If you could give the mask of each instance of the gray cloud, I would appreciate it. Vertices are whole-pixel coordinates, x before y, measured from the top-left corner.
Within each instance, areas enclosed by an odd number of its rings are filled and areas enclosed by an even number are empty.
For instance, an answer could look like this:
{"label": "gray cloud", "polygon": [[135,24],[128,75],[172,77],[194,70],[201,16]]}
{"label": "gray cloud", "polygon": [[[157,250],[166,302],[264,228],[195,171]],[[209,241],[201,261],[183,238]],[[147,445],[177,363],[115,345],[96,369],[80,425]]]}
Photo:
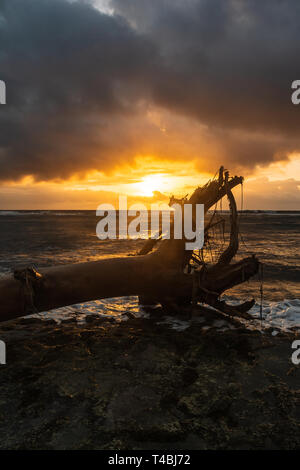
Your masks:
{"label": "gray cloud", "polygon": [[290,89],[292,81],[300,75],[300,66],[297,60],[300,52],[298,37],[300,22],[300,4],[295,0],[284,2],[280,0],[227,0],[188,0],[184,2],[177,0],[110,0],[115,10],[124,16],[136,30],[144,34],[160,47],[166,67],[161,76],[155,77],[154,84],[155,100],[164,106],[192,115],[206,123],[224,128],[237,128],[260,131],[279,132],[289,136],[298,132],[300,111],[290,103]]}
{"label": "gray cloud", "polygon": [[[25,174],[33,174],[38,178],[64,177],[72,173],[93,167],[100,169],[108,165],[112,153],[115,158],[120,146],[127,144],[122,124],[131,121],[137,110],[139,101],[147,96],[147,90],[144,85],[147,77],[152,75],[156,54],[155,46],[128,27],[124,20],[102,14],[86,4],[61,0],[8,0],[1,3],[0,32],[0,69],[7,86],[7,106],[0,108],[0,157],[2,178],[17,178]],[[118,142],[118,132],[125,137],[124,142]],[[119,131],[114,122],[122,127]]]}
{"label": "gray cloud", "polygon": [[[143,152],[154,152],[160,158],[187,158],[190,143],[185,141],[184,152],[177,150],[174,141],[184,140],[190,128],[198,129],[201,136],[190,144],[191,155],[199,154],[199,167],[207,170],[220,163],[237,168],[252,168],[256,163],[265,164],[277,158],[284,158],[289,151],[300,150],[298,131],[300,120],[300,107],[290,104],[291,82],[300,77],[298,30],[300,23],[300,5],[298,0],[283,2],[279,0],[185,0],[110,0],[114,15],[104,14],[94,8],[92,2],[57,0],[0,0],[0,78],[7,81],[8,105],[0,107],[0,149],[1,179],[16,179],[31,173],[37,179],[63,178],[92,169],[106,170]],[[164,113],[173,114],[180,124],[170,124],[170,132],[164,135],[146,118],[148,107],[158,107]],[[174,138],[174,128],[178,137]]]}

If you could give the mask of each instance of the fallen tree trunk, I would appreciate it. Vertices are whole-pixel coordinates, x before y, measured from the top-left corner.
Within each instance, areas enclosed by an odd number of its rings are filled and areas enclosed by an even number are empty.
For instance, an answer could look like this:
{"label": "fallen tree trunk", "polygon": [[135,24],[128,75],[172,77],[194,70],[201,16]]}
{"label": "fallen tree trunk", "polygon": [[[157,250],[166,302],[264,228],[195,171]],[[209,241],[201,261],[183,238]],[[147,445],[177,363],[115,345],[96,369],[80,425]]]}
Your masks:
{"label": "fallen tree trunk", "polygon": [[251,308],[252,304],[244,304],[239,308],[233,308],[220,301],[220,295],[226,290],[245,281],[258,272],[259,263],[255,257],[247,258],[235,264],[229,264],[238,250],[238,230],[236,204],[231,190],[244,180],[240,177],[229,178],[228,173],[224,173],[221,167],[218,179],[211,181],[201,188],[197,188],[188,201],[191,204],[204,204],[206,212],[227,194],[231,209],[231,229],[229,246],[225,250],[216,264],[208,266],[204,263],[200,264],[193,274],[186,274],[184,268],[192,262],[194,253],[185,250],[185,240],[160,240],[158,250],[153,251],[155,244],[152,239],[146,243],[141,256],[102,259],[101,261],[59,266],[43,269],[38,273],[32,268],[14,272],[14,274],[0,280],[0,321],[4,321],[28,314],[97,299],[122,296],[137,295],[142,299],[151,299],[151,302],[158,302],[165,306],[171,306],[176,310],[176,306],[185,303],[205,302],[231,315],[239,315],[244,316],[247,309]]}

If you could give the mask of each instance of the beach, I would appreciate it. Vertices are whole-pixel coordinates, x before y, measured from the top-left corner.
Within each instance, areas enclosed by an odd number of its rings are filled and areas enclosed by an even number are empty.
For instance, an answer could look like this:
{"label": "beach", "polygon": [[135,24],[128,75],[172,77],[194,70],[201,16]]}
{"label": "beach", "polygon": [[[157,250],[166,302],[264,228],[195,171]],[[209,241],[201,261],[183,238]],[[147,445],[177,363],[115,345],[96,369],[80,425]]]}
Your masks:
{"label": "beach", "polygon": [[[116,450],[171,449],[298,449],[300,444],[299,407],[299,367],[291,361],[293,341],[299,337],[300,324],[299,315],[299,213],[251,213],[242,215],[241,224],[243,235],[240,245],[239,257],[255,253],[264,262],[264,278],[252,280],[225,293],[227,302],[232,304],[255,296],[256,303],[250,312],[253,320],[232,320],[205,305],[183,309],[180,313],[165,312],[159,305],[141,306],[136,297],[97,300],[28,316],[0,324],[0,339],[5,341],[7,352],[6,365],[0,366],[0,449],[96,449]],[[14,211],[0,214],[1,274],[6,275],[12,268],[28,265],[45,266],[95,260],[111,256],[125,256],[136,251],[145,241],[99,241],[95,236],[95,214],[88,211],[74,213],[70,211],[57,212],[41,211],[33,212]],[[263,283],[262,321],[260,317],[260,287]]]}

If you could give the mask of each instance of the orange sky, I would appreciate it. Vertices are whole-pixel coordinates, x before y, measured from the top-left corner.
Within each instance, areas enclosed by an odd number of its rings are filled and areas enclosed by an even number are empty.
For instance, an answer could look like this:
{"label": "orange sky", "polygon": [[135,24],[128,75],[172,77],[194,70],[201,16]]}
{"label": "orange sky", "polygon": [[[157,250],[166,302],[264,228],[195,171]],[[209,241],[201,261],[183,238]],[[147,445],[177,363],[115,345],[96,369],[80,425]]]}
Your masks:
{"label": "orange sky", "polygon": [[152,0],[63,0],[41,2],[34,0],[8,0],[1,9],[0,28],[1,46],[0,63],[1,79],[6,82],[7,103],[0,107],[0,209],[96,209],[100,203],[117,203],[118,194],[127,195],[131,202],[167,202],[170,195],[184,196],[213,176],[223,164],[231,173],[244,176],[244,209],[296,210],[300,208],[300,107],[291,102],[291,83],[300,77],[298,60],[299,0],[263,2],[213,0],[213,8],[210,1]]}
{"label": "orange sky", "polygon": [[[170,195],[183,196],[190,193],[197,186],[204,183],[214,175],[198,171],[196,161],[161,161],[149,156],[137,157],[132,165],[123,165],[107,174],[94,171],[81,178],[75,176],[67,180],[60,180],[43,182],[36,182],[29,175],[18,182],[3,183],[0,190],[1,198],[0,209],[86,209],[95,210],[100,203],[111,203],[118,207],[118,194],[127,195],[129,204],[139,202],[149,205],[154,202],[162,202],[167,203]],[[258,167],[246,177],[244,185],[244,209],[300,210],[300,155],[292,155],[288,162],[279,161],[264,167]],[[240,203],[240,189],[236,189],[236,196],[239,205]]]}

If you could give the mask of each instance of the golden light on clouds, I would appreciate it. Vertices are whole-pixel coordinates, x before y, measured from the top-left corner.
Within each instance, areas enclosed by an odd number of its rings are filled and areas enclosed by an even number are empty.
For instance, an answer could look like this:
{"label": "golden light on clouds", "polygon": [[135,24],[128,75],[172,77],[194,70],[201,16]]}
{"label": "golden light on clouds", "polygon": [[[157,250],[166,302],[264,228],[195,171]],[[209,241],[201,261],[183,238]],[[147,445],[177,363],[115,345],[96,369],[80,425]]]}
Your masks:
{"label": "golden light on clouds", "polygon": [[[0,70],[7,69],[8,93],[13,98],[1,115],[0,152],[0,208],[94,208],[103,201],[112,203],[120,193],[138,201],[183,196],[208,181],[222,164],[232,173],[246,176],[245,193],[251,194],[251,207],[261,210],[260,206],[294,208],[299,204],[300,158],[299,119],[299,108],[291,103],[291,83],[290,70],[294,70],[294,59],[297,55],[297,38],[298,26],[293,9],[276,0],[280,7],[272,9],[272,22],[260,21],[268,14],[263,2],[244,2],[247,6],[240,16],[239,1],[228,2],[224,16],[207,1],[193,0],[186,2],[175,0],[156,1],[136,0],[66,0],[42,2],[31,0],[31,15],[26,14],[25,1],[11,0],[4,3],[5,24],[0,21],[1,39]],[[21,44],[23,54],[15,54]],[[225,1],[215,0],[221,7]]]}
{"label": "golden light on clouds", "polygon": [[290,155],[288,161],[280,161],[272,163],[266,167],[257,167],[256,173],[261,177],[268,177],[269,181],[282,180],[290,179],[291,178],[300,181],[300,155],[295,153]]}
{"label": "golden light on clouds", "polygon": [[[161,160],[153,156],[137,156],[133,163],[120,165],[108,174],[96,171],[91,172],[81,177],[74,175],[67,180],[37,181],[31,176],[27,176],[17,182],[8,182],[2,185],[1,192],[1,209],[86,209],[95,210],[99,204],[104,203],[118,204],[118,195],[127,195],[130,203],[141,202],[149,207],[153,203],[166,203],[171,195],[181,197],[192,192],[194,188],[206,183],[214,175],[198,171],[197,161]],[[285,207],[298,208],[300,203],[300,154],[293,154],[287,162],[276,162],[264,167],[257,167],[255,171],[247,175],[244,187],[244,209],[268,209]],[[237,193],[237,199],[240,200],[240,194]]]}
{"label": "golden light on clouds", "polygon": [[95,192],[103,191],[107,191],[126,195],[133,198],[150,198],[159,193],[167,197],[173,194],[179,196],[187,193],[195,187],[205,183],[212,175],[199,173],[194,162],[188,162],[160,160],[152,156],[140,157],[139,155],[131,165],[127,164],[117,167],[114,172],[107,174],[95,171],[90,173],[83,179],[78,180],[74,179],[64,182],[64,189],[69,190],[80,191],[87,190]]}

